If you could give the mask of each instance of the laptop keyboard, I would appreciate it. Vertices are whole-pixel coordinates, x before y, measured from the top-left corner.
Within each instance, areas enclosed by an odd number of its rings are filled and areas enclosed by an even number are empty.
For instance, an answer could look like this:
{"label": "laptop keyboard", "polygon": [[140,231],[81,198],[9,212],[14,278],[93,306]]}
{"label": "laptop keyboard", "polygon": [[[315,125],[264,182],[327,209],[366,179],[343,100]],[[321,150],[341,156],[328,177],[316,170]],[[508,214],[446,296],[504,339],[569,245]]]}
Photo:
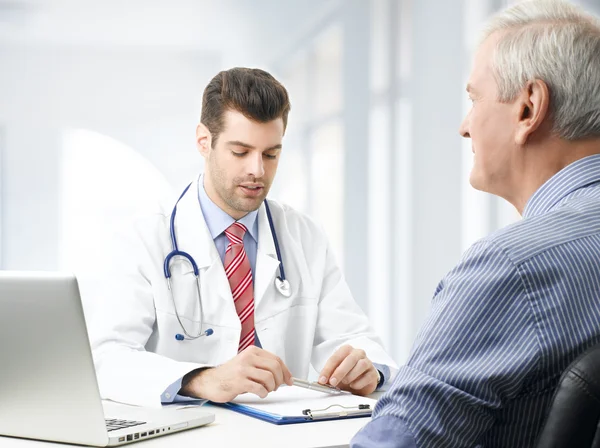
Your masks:
{"label": "laptop keyboard", "polygon": [[146,422],[128,420],[110,419],[105,419],[107,430],[110,431],[118,430],[145,424]]}

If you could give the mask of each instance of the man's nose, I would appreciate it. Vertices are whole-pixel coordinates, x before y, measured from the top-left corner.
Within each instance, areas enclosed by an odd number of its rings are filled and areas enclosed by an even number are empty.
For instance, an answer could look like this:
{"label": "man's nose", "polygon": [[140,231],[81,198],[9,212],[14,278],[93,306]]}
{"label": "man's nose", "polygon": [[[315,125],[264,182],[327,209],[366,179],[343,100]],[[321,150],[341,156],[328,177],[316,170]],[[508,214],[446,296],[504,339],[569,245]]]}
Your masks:
{"label": "man's nose", "polygon": [[255,178],[259,178],[263,177],[264,173],[264,167],[263,156],[261,152],[257,152],[253,154],[248,158],[249,164],[248,162],[247,170],[248,174],[254,176]]}
{"label": "man's nose", "polygon": [[469,116],[467,115],[462,122],[460,126],[459,131],[460,135],[465,138],[470,138],[469,127]]}

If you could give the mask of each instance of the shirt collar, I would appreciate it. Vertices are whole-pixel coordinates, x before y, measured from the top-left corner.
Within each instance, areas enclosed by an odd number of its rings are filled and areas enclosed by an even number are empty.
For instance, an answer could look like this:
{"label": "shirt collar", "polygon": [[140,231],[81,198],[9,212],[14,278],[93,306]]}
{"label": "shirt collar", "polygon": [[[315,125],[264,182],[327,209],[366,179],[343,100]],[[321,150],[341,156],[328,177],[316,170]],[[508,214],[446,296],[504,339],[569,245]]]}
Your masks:
{"label": "shirt collar", "polygon": [[600,153],[580,159],[570,164],[557,173],[542,185],[532,196],[526,204],[523,215],[524,218],[531,217],[545,213],[549,211],[557,205],[562,199],[579,189],[594,183],[600,182]]}
{"label": "shirt collar", "polygon": [[[236,221],[211,200],[207,194],[204,187],[204,176],[200,176],[198,196],[200,207],[210,233],[213,240],[223,233],[228,227]],[[237,221],[246,227],[253,239],[257,242],[258,236],[258,219],[257,221],[258,209],[249,213]]]}

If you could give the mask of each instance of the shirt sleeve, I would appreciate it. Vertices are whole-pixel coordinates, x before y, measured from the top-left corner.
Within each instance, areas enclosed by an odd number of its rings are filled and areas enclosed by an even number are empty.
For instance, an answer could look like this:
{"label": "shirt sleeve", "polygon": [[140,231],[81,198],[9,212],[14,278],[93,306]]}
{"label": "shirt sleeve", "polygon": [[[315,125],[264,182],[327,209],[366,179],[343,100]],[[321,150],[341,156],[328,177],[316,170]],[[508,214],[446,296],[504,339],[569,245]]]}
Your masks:
{"label": "shirt sleeve", "polygon": [[374,366],[378,371],[380,375],[380,379],[377,385],[376,391],[380,389],[389,382],[390,376],[390,368],[387,366],[382,364],[374,363],[373,364]]}
{"label": "shirt sleeve", "polygon": [[356,437],[353,446],[387,446],[377,444],[383,432],[404,442],[393,445],[400,448],[418,446],[437,447],[469,447],[477,445],[483,434],[492,426],[494,413],[500,410],[521,391],[526,378],[535,371],[539,356],[539,345],[524,285],[516,267],[500,248],[484,239],[472,247],[457,266],[442,280],[434,296],[431,312],[416,340],[407,364],[401,368],[390,389],[381,398],[375,407],[373,419]]}
{"label": "shirt sleeve", "polygon": [[391,416],[384,416],[371,422],[369,430],[360,432],[351,440],[350,448],[369,448],[373,447],[384,448],[417,448],[414,438],[403,422]]}
{"label": "shirt sleeve", "polygon": [[183,402],[190,402],[207,401],[207,400],[191,397],[180,395],[178,393],[182,386],[183,377],[170,384],[161,395],[161,404],[167,404]]}

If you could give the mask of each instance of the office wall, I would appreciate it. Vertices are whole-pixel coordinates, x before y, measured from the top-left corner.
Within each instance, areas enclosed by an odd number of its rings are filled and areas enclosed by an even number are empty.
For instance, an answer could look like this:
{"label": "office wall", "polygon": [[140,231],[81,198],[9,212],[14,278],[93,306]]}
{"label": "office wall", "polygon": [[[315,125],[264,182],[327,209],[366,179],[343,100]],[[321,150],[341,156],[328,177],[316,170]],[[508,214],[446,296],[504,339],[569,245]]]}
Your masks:
{"label": "office wall", "polygon": [[299,183],[307,179],[309,212],[322,220],[332,239],[356,300],[366,312],[396,359],[405,360],[415,335],[428,312],[432,294],[441,277],[455,264],[461,253],[462,212],[463,148],[458,128],[463,116],[462,100],[469,53],[464,41],[466,30],[462,2],[373,0],[341,2],[299,39],[296,45],[274,63],[300,104],[291,125],[287,146],[304,149],[305,166],[319,167],[289,179]]}
{"label": "office wall", "polygon": [[[166,179],[175,186],[181,186],[201,168],[201,158],[195,149],[194,132],[199,114],[202,88],[219,68],[219,56],[180,51],[99,49],[89,48],[18,48],[0,47],[0,72],[0,119],[5,133],[1,171],[2,199],[2,267],[6,269],[57,269],[59,264],[62,146],[63,133],[71,129],[89,129],[119,140],[137,151],[162,171]],[[106,173],[106,182],[111,182],[110,173]]]}
{"label": "office wall", "polygon": [[[55,24],[56,38],[13,38],[9,27],[0,28],[0,133],[0,238],[0,269],[55,269],[61,266],[61,239],[68,227],[64,221],[64,131],[84,128],[109,137],[139,154],[176,190],[203,166],[194,146],[194,132],[200,109],[201,89],[218,70],[238,65],[259,66],[272,72],[288,87],[293,105],[273,196],[309,214],[324,226],[358,303],[364,309],[396,360],[403,362],[427,313],[436,284],[474,240],[520,218],[507,202],[472,189],[467,180],[473,162],[469,142],[460,138],[457,130],[469,106],[464,90],[481,26],[490,15],[510,2],[502,0],[290,0],[173,1],[84,3],[49,0],[46,21],[61,20],[78,31],[62,33]],[[600,0],[580,0],[589,10],[600,11]],[[85,33],[85,20],[104,20],[90,28],[97,34]],[[106,26],[118,10],[115,27]],[[114,172],[106,172],[106,182],[114,181]],[[148,6],[141,15],[135,12],[142,4]]]}
{"label": "office wall", "polygon": [[[5,215],[3,213],[3,200],[2,202],[3,195],[3,183],[0,181],[0,270],[3,266],[3,252],[2,237],[2,232],[4,227],[3,223],[3,219]],[[0,179],[2,179],[1,175],[3,168],[3,161],[5,149],[5,131],[3,126],[0,126]]]}

